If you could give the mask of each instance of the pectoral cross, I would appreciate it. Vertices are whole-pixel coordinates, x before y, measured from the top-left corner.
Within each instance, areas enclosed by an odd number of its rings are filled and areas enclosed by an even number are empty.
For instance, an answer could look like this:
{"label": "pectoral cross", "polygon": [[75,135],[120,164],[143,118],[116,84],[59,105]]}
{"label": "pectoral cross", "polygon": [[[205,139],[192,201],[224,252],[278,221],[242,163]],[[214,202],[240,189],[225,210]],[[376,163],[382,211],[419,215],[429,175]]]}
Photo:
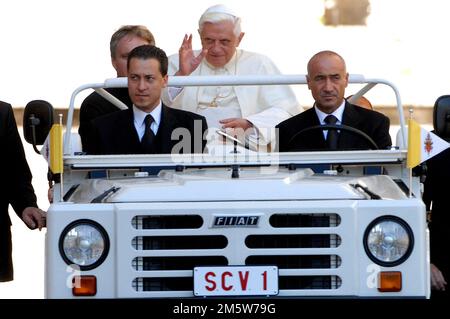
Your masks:
{"label": "pectoral cross", "polygon": [[209,103],[209,107],[214,107],[214,108],[218,106],[217,100],[218,98],[218,96],[215,96],[211,102]]}

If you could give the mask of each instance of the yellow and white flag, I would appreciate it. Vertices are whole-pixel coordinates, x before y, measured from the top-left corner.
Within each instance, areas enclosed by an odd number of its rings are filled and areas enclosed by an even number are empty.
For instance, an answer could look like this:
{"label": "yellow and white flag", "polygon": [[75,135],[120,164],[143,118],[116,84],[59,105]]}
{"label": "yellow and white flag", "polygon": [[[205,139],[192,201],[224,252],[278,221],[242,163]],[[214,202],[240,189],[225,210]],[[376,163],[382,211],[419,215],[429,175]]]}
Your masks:
{"label": "yellow and white flag", "polygon": [[407,167],[412,168],[438,154],[446,149],[450,147],[450,144],[433,133],[426,130],[421,127],[415,120],[409,119],[408,122],[408,146]]}
{"label": "yellow and white flag", "polygon": [[54,175],[55,174],[63,173],[63,142],[62,144],[63,135],[62,124],[53,124],[48,136],[40,152],[42,154],[49,164],[50,169]]}

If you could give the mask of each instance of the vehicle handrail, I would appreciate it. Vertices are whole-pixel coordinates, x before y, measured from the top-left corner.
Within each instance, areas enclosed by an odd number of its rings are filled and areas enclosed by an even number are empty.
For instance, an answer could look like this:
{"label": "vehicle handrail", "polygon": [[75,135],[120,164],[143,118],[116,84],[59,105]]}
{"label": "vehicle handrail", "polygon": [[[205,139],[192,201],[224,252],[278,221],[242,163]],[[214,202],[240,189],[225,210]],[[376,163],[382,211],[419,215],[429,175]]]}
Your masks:
{"label": "vehicle handrail", "polygon": [[[302,84],[307,84],[306,75],[301,74],[295,75],[244,75],[240,76],[232,75],[233,76],[226,75],[222,76],[218,75],[210,76],[169,76],[168,83],[169,86],[215,86],[219,85],[223,86],[240,85],[267,85]],[[81,92],[87,89],[118,88],[128,86],[126,77],[106,79],[103,83],[93,83],[83,85],[75,89],[71,96],[66,125],[66,133],[64,139],[64,156],[71,155],[71,132],[73,121],[75,98]],[[373,78],[366,78],[362,75],[358,74],[351,74],[349,77],[349,83],[356,84],[369,84],[363,89],[369,90],[376,84],[383,84],[389,86],[395,93],[400,124],[400,129],[402,133],[403,145],[407,145],[406,140],[406,128],[402,104],[399,92],[396,86],[391,82],[383,79]]]}
{"label": "vehicle handrail", "polygon": [[158,167],[170,168],[182,167],[186,168],[193,167],[215,167],[235,165],[242,166],[274,166],[295,164],[293,165],[325,164],[360,165],[397,165],[406,161],[406,150],[390,149],[392,150],[378,150],[376,153],[370,150],[340,151],[301,152],[267,153],[239,153],[230,155],[192,154],[139,154],[117,155],[102,155],[100,161],[98,156],[94,155],[74,156],[65,156],[65,163],[73,169],[104,169],[127,168]]}

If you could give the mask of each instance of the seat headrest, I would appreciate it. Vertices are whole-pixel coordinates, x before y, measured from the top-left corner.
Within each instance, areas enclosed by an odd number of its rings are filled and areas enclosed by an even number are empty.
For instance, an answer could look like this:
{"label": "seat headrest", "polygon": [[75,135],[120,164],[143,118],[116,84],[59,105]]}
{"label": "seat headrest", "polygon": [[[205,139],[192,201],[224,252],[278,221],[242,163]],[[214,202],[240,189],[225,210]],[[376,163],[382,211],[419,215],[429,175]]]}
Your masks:
{"label": "seat headrest", "polygon": [[434,105],[433,116],[433,124],[435,133],[440,137],[450,142],[450,95],[443,95],[437,99]]}

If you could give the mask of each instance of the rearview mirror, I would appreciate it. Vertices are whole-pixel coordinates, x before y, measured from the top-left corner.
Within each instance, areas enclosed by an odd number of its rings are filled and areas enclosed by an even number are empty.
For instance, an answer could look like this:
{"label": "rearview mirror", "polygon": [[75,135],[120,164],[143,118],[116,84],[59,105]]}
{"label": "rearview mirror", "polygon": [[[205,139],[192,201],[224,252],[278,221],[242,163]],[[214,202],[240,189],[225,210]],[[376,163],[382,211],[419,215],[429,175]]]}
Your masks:
{"label": "rearview mirror", "polygon": [[29,143],[33,145],[34,149],[37,153],[41,153],[37,150],[36,145],[42,145],[45,141],[53,124],[54,120],[54,111],[52,105],[46,101],[42,100],[33,100],[26,105],[23,117],[23,132],[25,140]]}

